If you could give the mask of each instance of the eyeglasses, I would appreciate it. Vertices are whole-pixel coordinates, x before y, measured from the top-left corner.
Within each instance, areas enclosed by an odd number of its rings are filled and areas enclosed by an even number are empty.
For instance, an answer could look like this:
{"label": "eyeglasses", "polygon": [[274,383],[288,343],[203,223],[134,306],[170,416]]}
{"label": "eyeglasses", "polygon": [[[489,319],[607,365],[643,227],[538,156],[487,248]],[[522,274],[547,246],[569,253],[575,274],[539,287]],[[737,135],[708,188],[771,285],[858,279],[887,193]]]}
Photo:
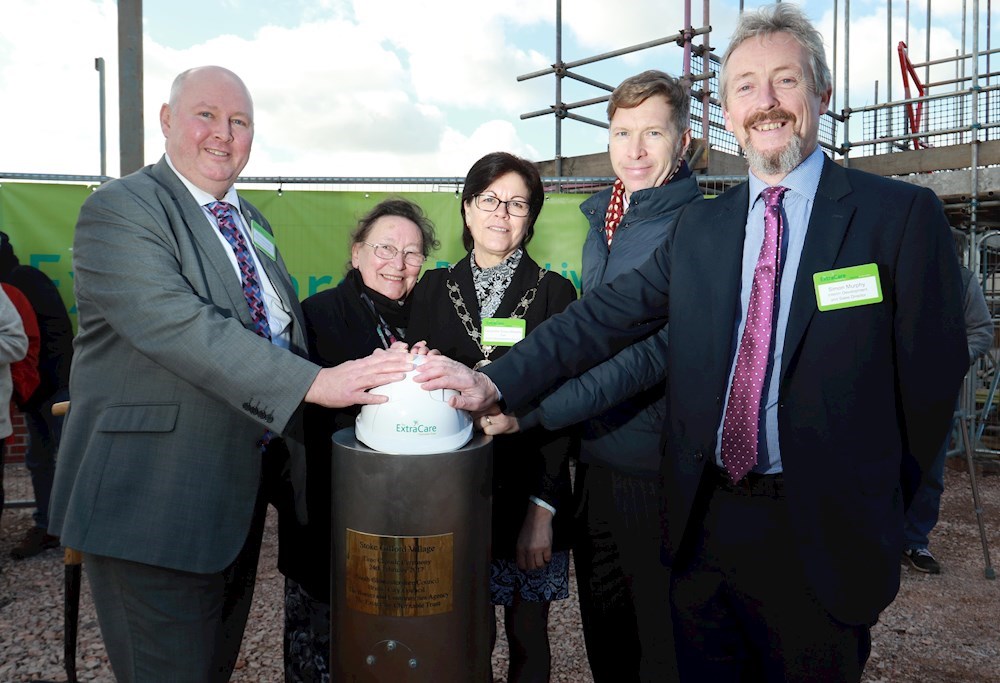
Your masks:
{"label": "eyeglasses", "polygon": [[[372,247],[375,255],[379,258],[385,260],[394,260],[401,252],[397,248],[391,245],[362,242],[366,245]],[[402,252],[403,260],[406,265],[418,267],[424,264],[426,257],[421,252],[413,251]]]}
{"label": "eyeglasses", "polygon": [[475,205],[480,209],[489,212],[495,211],[502,204],[506,205],[506,211],[510,216],[521,217],[526,217],[529,213],[529,204],[525,201],[516,199],[505,201],[499,200],[496,196],[485,194],[476,194],[474,198]]}

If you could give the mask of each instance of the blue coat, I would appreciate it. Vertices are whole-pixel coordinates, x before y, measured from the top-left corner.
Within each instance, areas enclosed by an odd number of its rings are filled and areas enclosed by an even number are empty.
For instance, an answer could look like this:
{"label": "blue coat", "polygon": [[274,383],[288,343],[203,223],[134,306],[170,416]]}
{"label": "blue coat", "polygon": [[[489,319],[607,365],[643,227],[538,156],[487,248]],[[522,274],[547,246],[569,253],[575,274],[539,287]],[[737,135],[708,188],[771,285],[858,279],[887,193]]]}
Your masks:
{"label": "blue coat", "polygon": [[[586,420],[583,424],[581,461],[602,464],[633,475],[656,476],[660,462],[660,440],[665,414],[665,392],[667,327],[627,349],[581,376],[567,382],[541,403],[539,409],[521,421],[524,426],[539,422],[549,429],[556,429]],[[694,178],[689,174],[664,186],[638,191],[632,194],[629,208],[615,234],[610,251],[604,233],[604,219],[613,189],[608,188],[584,201],[580,208],[591,224],[583,249],[583,295],[641,265],[657,247],[668,239],[680,209],[693,201],[701,201],[701,193]]]}

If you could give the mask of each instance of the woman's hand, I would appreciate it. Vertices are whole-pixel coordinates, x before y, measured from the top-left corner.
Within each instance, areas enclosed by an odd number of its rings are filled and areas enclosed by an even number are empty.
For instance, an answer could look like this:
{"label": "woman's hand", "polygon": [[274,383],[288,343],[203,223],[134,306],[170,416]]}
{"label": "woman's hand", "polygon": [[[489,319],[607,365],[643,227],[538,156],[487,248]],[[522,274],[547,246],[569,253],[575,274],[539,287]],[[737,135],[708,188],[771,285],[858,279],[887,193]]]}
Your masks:
{"label": "woman's hand", "polygon": [[484,413],[479,414],[474,417],[474,423],[479,430],[488,435],[492,436],[516,433],[520,431],[518,419],[514,416],[501,413],[498,408],[495,406]]}
{"label": "woman's hand", "polygon": [[553,536],[552,525],[553,512],[534,503],[530,503],[529,508],[522,526],[516,545],[516,564],[522,570],[542,569],[551,560],[552,554],[552,540]]}

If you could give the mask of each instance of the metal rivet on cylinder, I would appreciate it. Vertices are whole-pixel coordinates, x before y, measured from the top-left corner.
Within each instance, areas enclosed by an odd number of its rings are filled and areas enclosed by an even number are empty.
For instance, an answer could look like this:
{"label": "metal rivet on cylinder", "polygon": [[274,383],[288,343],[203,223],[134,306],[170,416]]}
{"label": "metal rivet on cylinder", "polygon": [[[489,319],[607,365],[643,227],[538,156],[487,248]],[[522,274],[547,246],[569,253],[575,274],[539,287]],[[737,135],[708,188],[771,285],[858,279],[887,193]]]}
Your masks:
{"label": "metal rivet on cylinder", "polygon": [[413,669],[417,668],[417,661],[415,658],[411,658],[408,663],[410,668]]}
{"label": "metal rivet on cylinder", "polygon": [[370,655],[366,657],[366,662],[369,666],[374,665],[374,664],[376,660],[375,656],[371,655]]}
{"label": "metal rivet on cylinder", "polygon": [[396,647],[396,642],[391,640],[386,642],[386,649],[389,651],[393,651]]}

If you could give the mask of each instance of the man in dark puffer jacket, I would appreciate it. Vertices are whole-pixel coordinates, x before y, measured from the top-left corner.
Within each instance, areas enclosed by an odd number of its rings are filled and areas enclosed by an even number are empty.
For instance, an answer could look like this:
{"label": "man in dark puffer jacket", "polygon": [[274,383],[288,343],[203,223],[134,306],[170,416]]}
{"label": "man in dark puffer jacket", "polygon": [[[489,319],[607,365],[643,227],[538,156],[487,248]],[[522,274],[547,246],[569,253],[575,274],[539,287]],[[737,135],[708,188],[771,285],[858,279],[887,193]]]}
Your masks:
{"label": "man in dark puffer jacket", "polygon": [[[667,327],[561,387],[517,422],[522,430],[539,423],[551,430],[584,421],[582,449],[574,486],[578,499],[574,554],[587,653],[595,682],[671,681],[677,678],[668,594],[669,573],[660,561],[659,485],[660,436],[664,419]],[[617,179],[613,186],[587,199],[580,207],[591,223],[583,249],[583,294],[640,265],[668,236],[681,209],[702,196],[683,157],[690,142],[688,93],[678,80],[660,71],[647,71],[624,80],[610,97],[608,108],[610,127],[609,153]],[[495,434],[513,428],[505,422],[484,431]]]}

